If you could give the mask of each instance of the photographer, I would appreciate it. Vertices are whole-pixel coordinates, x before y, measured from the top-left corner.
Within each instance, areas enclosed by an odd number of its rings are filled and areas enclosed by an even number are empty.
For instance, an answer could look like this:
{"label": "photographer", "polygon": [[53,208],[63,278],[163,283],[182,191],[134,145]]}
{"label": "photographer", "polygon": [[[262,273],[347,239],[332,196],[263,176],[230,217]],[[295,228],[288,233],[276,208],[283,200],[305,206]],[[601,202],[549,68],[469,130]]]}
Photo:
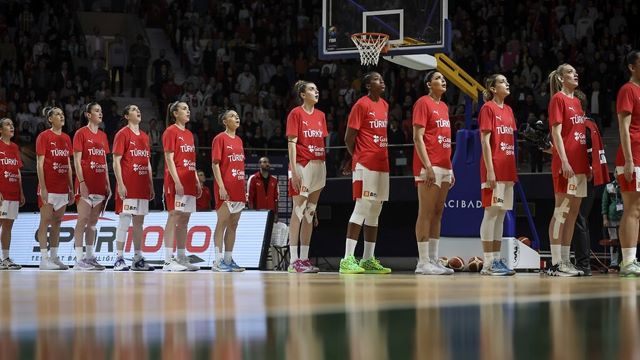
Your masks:
{"label": "photographer", "polygon": [[530,168],[532,173],[543,171],[544,157],[544,152],[549,152],[551,147],[548,126],[543,114],[540,115],[540,119],[536,118],[535,113],[529,113],[524,129],[520,131],[521,135],[526,141],[526,148],[528,149],[529,155]]}

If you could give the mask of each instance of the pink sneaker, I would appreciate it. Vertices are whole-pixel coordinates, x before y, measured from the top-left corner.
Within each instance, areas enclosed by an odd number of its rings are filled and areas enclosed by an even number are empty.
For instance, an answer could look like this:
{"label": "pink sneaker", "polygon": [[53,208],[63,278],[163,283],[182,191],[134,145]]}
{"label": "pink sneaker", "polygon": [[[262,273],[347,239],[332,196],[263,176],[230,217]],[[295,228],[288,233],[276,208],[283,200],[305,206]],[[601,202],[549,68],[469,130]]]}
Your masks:
{"label": "pink sneaker", "polygon": [[311,271],[307,271],[310,273],[313,272],[313,273],[317,273],[319,272],[319,268],[313,265],[309,259],[304,259],[306,260],[302,260],[302,261],[306,267],[307,266],[310,270],[311,268]]}
{"label": "pink sneaker", "polygon": [[312,267],[307,266],[303,260],[298,259],[289,265],[288,270],[289,273],[312,273],[314,272]]}

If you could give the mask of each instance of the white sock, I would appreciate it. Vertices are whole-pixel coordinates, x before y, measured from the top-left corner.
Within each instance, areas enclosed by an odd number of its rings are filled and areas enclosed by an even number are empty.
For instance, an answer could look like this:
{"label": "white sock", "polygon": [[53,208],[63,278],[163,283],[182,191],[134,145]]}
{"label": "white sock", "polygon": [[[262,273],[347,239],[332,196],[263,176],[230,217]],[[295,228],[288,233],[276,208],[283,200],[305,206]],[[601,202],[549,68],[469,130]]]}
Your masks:
{"label": "white sock", "polygon": [[561,245],[561,257],[562,261],[569,261],[570,259],[570,246]]}
{"label": "white sock", "polygon": [[348,238],[346,240],[345,257],[352,256],[354,255],[355,249],[357,245],[357,240],[356,240]]}
{"label": "white sock", "polygon": [[140,250],[134,250],[134,255],[138,256],[142,256],[142,251]]}
{"label": "white sock", "polygon": [[622,253],[622,266],[626,265],[630,263],[634,260],[636,259],[636,247],[631,247],[633,248],[623,248],[621,249]]}
{"label": "white sock", "polygon": [[117,257],[123,257],[124,251],[124,250],[117,249],[116,252]]}
{"label": "white sock", "polygon": [[217,248],[216,246],[216,261],[219,262],[223,260],[224,254],[222,250],[222,248]]}
{"label": "white sock", "polygon": [[494,259],[498,259],[499,261],[502,257],[500,252],[498,251],[494,251],[492,252],[493,258]]}
{"label": "white sock", "polygon": [[225,251],[224,254],[224,259],[225,263],[230,264],[232,260],[232,251]]}
{"label": "white sock", "polygon": [[164,259],[165,257],[165,263],[170,263],[173,256],[173,249],[169,247],[165,247],[165,254]]}
{"label": "white sock", "polygon": [[9,258],[9,251],[10,253],[9,249],[3,249],[2,252],[2,258],[5,259]]}
{"label": "white sock", "polygon": [[374,252],[376,243],[374,242],[369,242],[365,241],[364,244],[364,248],[363,259],[366,260],[373,258],[374,258]]}
{"label": "white sock", "polygon": [[48,257],[48,252],[46,248],[45,249],[41,249],[41,258],[43,258],[43,259]]}
{"label": "white sock", "polygon": [[552,258],[552,265],[557,265],[562,260],[561,253],[561,245],[558,244],[558,245],[551,244],[550,246]]}
{"label": "white sock", "polygon": [[424,264],[428,262],[429,260],[429,249],[428,242],[417,242],[417,244],[419,256],[418,264]]}
{"label": "white sock", "polygon": [[181,258],[186,257],[185,249],[183,247],[182,249],[178,248],[177,251],[177,256]]}
{"label": "white sock", "polygon": [[429,257],[434,260],[438,260],[438,251],[439,239],[435,239],[431,238],[433,239],[429,239],[428,243],[429,245]]}
{"label": "white sock", "polygon": [[50,249],[50,253],[51,257],[56,257],[58,256],[57,251],[58,251],[58,247],[51,247]]}
{"label": "white sock", "polygon": [[494,253],[492,252],[484,252],[484,264],[489,264],[489,265],[493,262],[494,258]]}
{"label": "white sock", "polygon": [[90,258],[94,256],[94,245],[86,245],[86,256]]}
{"label": "white sock", "polygon": [[77,246],[75,247],[76,261],[80,261],[83,257],[84,255],[83,251],[83,247],[81,246]]}
{"label": "white sock", "polygon": [[298,260],[299,258],[298,252],[299,246],[297,245],[293,246],[292,244],[290,247],[290,263],[292,263]]}
{"label": "white sock", "polygon": [[309,257],[308,255],[310,246],[308,245],[300,245],[300,254],[299,258],[303,260],[307,260]]}

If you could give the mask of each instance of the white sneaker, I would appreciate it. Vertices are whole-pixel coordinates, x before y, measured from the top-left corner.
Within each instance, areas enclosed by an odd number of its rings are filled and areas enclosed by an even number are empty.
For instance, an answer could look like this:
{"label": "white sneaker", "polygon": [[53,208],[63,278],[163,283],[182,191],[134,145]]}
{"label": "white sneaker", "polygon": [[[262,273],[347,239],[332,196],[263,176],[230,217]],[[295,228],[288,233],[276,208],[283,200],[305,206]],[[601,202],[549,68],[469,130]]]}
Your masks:
{"label": "white sneaker", "polygon": [[50,261],[54,263],[54,264],[58,266],[59,270],[67,270],[70,268],[60,260],[58,256],[54,256],[56,257],[49,257]]}
{"label": "white sneaker", "polygon": [[442,271],[443,271],[445,275],[449,275],[454,274],[455,271],[445,266],[436,258],[437,259],[431,259],[430,262],[440,269]]}
{"label": "white sneaker", "polygon": [[578,273],[578,276],[584,276],[584,271],[583,271],[579,269],[569,260],[568,259],[565,263],[573,269],[573,271]]}
{"label": "white sneaker", "polygon": [[559,271],[562,272],[569,274],[573,276],[580,276],[580,271],[577,270],[570,261],[566,260],[564,261],[560,261],[559,266]]}
{"label": "white sneaker", "polygon": [[172,257],[170,262],[165,262],[163,267],[163,271],[177,272],[182,271],[187,271],[187,267],[181,264],[177,261],[175,257]]}
{"label": "white sneaker", "polygon": [[425,275],[448,275],[448,273],[443,269],[438,266],[437,265],[433,260],[430,260],[430,261],[424,264],[422,268],[422,274]]}
{"label": "white sneaker", "polygon": [[423,274],[424,270],[424,267],[425,263],[419,261],[417,264],[416,268],[414,272],[416,274]]}
{"label": "white sneaker", "polygon": [[46,257],[41,257],[41,260],[39,265],[39,269],[42,270],[60,270],[60,268],[58,265],[51,261],[49,257],[48,256]]}
{"label": "white sneaker", "polygon": [[176,256],[176,260],[179,264],[184,266],[189,271],[196,271],[200,270],[200,267],[196,265],[191,264],[189,260],[190,259],[185,256],[181,257],[182,256],[178,256],[177,258]]}

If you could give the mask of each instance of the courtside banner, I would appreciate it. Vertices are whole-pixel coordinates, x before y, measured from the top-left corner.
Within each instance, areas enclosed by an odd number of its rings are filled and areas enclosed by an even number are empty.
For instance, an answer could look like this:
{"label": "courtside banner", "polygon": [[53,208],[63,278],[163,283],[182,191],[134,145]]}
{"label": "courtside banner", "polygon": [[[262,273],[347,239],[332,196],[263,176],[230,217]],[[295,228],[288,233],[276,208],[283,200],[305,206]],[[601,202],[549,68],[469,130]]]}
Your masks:
{"label": "courtside banner", "polygon": [[[238,265],[248,268],[259,268],[263,256],[269,211],[258,211],[248,210],[242,212],[237,230],[233,256]],[[214,231],[217,220],[216,212],[199,212],[191,214],[186,244],[186,253],[192,263],[201,266],[210,266],[215,256]],[[36,233],[40,218],[38,213],[20,213],[14,223],[10,255],[15,262],[22,265],[40,265],[40,248],[36,238]],[[147,261],[157,267],[164,263],[164,249],[163,236],[167,218],[167,212],[150,212],[145,218],[143,229],[143,238],[142,251]],[[96,226],[95,250],[98,261],[104,266],[112,266],[115,259],[115,240],[118,217],[114,212],[106,212],[100,218]],[[69,213],[64,215],[61,227],[58,255],[65,264],[72,265],[75,260],[73,237],[78,214]],[[130,226],[125,244],[125,258],[129,264],[133,254],[132,230]]]}

